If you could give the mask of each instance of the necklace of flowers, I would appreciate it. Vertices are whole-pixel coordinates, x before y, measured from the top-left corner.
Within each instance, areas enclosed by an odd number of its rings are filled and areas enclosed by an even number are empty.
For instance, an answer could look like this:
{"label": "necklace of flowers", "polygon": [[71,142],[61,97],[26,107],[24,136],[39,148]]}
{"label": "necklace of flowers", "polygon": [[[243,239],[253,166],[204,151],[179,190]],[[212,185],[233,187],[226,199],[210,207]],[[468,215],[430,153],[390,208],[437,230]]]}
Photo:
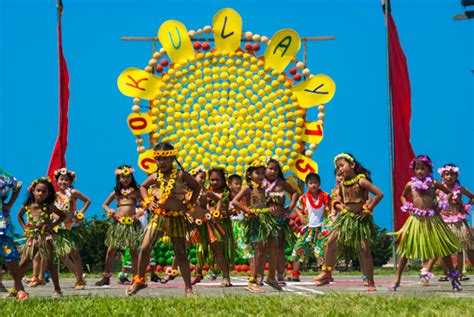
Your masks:
{"label": "necklace of flowers", "polygon": [[57,196],[54,204],[59,210],[67,212],[70,210],[70,205],[71,189],[69,188],[67,188],[64,193],[58,192],[57,191]]}
{"label": "necklace of flowers", "polygon": [[120,191],[121,195],[125,196],[125,197],[130,195],[131,194],[135,191],[135,188],[131,187],[130,187],[126,189],[122,188]]}
{"label": "necklace of flowers", "polygon": [[264,184],[262,183],[263,184],[258,184],[258,183],[252,180],[251,183],[252,187],[259,188],[257,189],[264,188]]}
{"label": "necklace of flowers", "polygon": [[278,178],[277,178],[271,183],[266,179],[264,179],[263,184],[264,182],[264,187],[266,192],[271,192],[278,182]]}
{"label": "necklace of flowers", "polygon": [[425,210],[414,207],[413,203],[409,202],[407,202],[401,207],[401,211],[407,213],[418,216],[423,217],[430,217],[435,215],[435,211],[436,210],[432,209]]}
{"label": "necklace of flowers", "polygon": [[[224,189],[221,196],[222,204],[223,206],[227,206],[228,200],[228,192],[227,188],[224,188]],[[210,206],[214,206],[216,205],[218,201],[214,200],[210,200],[209,203]],[[211,186],[209,189],[209,190],[213,192],[214,192],[214,188],[213,190]]]}
{"label": "necklace of flowers", "polygon": [[309,202],[310,206],[314,209],[318,209],[321,207],[324,202],[324,192],[320,189],[318,189],[318,194],[317,192],[318,199],[317,197],[317,202],[315,202],[313,197],[309,192],[304,195],[304,196]]}
{"label": "necklace of flowers", "polygon": [[424,179],[422,180],[415,176],[413,177],[411,177],[412,187],[413,190],[428,190],[433,184],[433,178],[429,175]]}
{"label": "necklace of flowers", "polygon": [[352,186],[357,183],[360,179],[364,178],[365,180],[366,176],[365,174],[359,174],[354,178],[352,179],[347,181],[343,181],[343,185],[346,186]]}
{"label": "necklace of flowers", "polygon": [[30,209],[30,206],[25,206],[25,209],[27,216],[28,225],[35,227],[36,227],[40,224],[44,224],[46,220],[48,217],[47,209],[47,205],[48,204],[44,203],[43,204],[40,208],[41,212],[39,216],[40,217],[34,217]]}
{"label": "necklace of flowers", "polygon": [[176,181],[177,172],[177,168],[173,166],[168,180],[167,181],[164,179],[164,175],[159,169],[157,173],[160,184],[161,198],[160,196],[159,202],[161,205],[165,204],[169,196],[170,195]]}
{"label": "necklace of flowers", "polygon": [[[453,200],[457,200],[461,193],[461,188],[458,182],[457,181],[454,185],[452,192],[453,193],[452,198]],[[449,188],[449,186],[444,180],[442,183],[445,187]],[[443,192],[442,191],[443,196],[445,196],[447,195]]]}

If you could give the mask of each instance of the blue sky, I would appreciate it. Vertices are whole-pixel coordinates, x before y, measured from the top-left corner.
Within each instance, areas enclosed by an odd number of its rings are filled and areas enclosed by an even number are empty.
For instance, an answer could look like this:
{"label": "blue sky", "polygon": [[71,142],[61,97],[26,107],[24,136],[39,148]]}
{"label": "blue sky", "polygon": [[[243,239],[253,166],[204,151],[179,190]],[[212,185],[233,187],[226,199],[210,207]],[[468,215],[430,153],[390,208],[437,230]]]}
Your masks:
{"label": "blue sky", "polygon": [[[325,137],[313,158],[318,162],[324,189],[329,190],[333,186],[332,157],[342,151],[352,152],[373,174],[373,181],[386,195],[375,214],[376,223],[391,229],[392,224],[389,177],[386,52],[385,28],[380,1],[234,1],[64,0],[63,31],[63,46],[71,77],[70,92],[68,167],[76,171],[79,176],[75,186],[94,200],[88,212],[101,215],[101,205],[114,186],[114,169],[123,162],[136,166],[137,157],[135,141],[125,122],[132,104],[131,99],[120,94],[116,85],[117,76],[127,67],[145,68],[151,55],[151,43],[120,41],[122,36],[156,36],[160,24],[169,19],[182,21],[190,30],[212,24],[212,17],[222,8],[231,7],[241,14],[244,29],[269,37],[282,28],[295,29],[301,37],[335,35],[337,40],[308,43],[308,67],[315,73],[324,73],[333,78],[337,86],[336,97],[326,106]],[[393,0],[392,10],[408,62],[412,88],[412,143],[416,153],[428,153],[437,167],[450,161],[460,165],[462,184],[474,191],[473,150],[474,62],[474,20],[452,22],[452,16],[463,11],[459,1]],[[28,185],[33,179],[45,174],[57,134],[58,121],[58,96],[56,10],[54,0],[0,0],[0,165]],[[14,211],[18,210],[27,193],[25,185]],[[137,178],[141,182],[146,175],[138,171]],[[309,118],[315,118],[317,111],[310,111]],[[302,49],[297,57],[302,60]]]}

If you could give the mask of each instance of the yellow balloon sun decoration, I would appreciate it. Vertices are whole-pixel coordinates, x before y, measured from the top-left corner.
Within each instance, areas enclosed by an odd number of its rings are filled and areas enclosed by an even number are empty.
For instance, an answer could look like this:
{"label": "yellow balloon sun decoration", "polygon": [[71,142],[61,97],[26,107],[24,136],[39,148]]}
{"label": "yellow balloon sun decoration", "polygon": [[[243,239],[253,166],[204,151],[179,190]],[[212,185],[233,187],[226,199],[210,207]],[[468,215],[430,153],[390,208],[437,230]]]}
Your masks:
{"label": "yellow balloon sun decoration", "polygon": [[[309,69],[295,57],[300,47],[300,38],[294,30],[279,30],[272,39],[249,32],[242,33],[242,19],[233,9],[223,9],[215,15],[212,25],[189,33],[181,22],[170,20],[160,26],[158,37],[163,47],[153,55],[145,69],[128,68],[118,77],[118,85],[121,93],[134,98],[132,112],[128,118],[128,124],[137,141],[139,155],[138,164],[146,173],[153,173],[156,169],[152,148],[157,142],[171,142],[178,151],[178,157],[184,168],[189,169],[202,165],[207,168],[225,164],[228,173],[244,173],[246,164],[257,158],[272,157],[281,162],[285,173],[292,171],[302,180],[310,172],[317,172],[317,163],[310,159],[323,136],[324,105],[331,100],[335,92],[335,83],[326,74],[311,75]],[[305,121],[306,109],[318,105],[318,121]],[[194,37],[212,32],[214,36],[214,48],[208,42],[192,41]],[[141,112],[141,99],[149,100],[149,112]],[[149,134],[149,150],[144,145],[143,134]],[[262,44],[267,46],[264,55],[258,56]],[[297,64],[286,72],[285,70],[290,63]],[[248,42],[241,48],[242,39]],[[309,142],[309,149],[305,149],[305,142]]]}

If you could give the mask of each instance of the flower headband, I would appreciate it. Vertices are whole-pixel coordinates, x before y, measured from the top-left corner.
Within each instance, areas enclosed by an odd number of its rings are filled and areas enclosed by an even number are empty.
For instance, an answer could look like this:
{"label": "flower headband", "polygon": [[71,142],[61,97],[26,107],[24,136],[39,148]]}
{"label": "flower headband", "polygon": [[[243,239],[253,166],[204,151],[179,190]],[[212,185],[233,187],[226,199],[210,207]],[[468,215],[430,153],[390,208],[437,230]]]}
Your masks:
{"label": "flower headband", "polygon": [[71,170],[67,170],[66,168],[62,168],[54,171],[54,174],[57,179],[60,175],[70,175],[72,179],[72,181],[75,181],[76,179],[76,174],[75,172]]}
{"label": "flower headband", "polygon": [[224,175],[226,179],[227,177],[227,173],[225,165],[211,165],[211,167],[208,171],[208,173],[212,172],[213,171],[221,171]]}
{"label": "flower headband", "polygon": [[336,155],[334,159],[334,163],[336,164],[336,161],[340,159],[345,159],[352,163],[353,161],[354,163],[354,158],[350,155],[346,153],[341,153],[337,155]]}
{"label": "flower headband", "polygon": [[122,175],[127,176],[131,174],[135,171],[133,167],[129,167],[125,166],[126,167],[118,168],[115,171],[116,176],[117,175]]}
{"label": "flower headband", "polygon": [[256,168],[265,167],[266,169],[267,165],[266,162],[263,161],[259,159],[257,159],[253,161],[249,164],[248,168],[252,168],[250,167]]}
{"label": "flower headband", "polygon": [[206,169],[201,165],[191,170],[190,173],[193,176],[195,176],[200,173],[206,173]]}
{"label": "flower headband", "polygon": [[430,166],[431,170],[433,168],[433,164],[431,160],[428,156],[424,155],[417,157],[413,159],[412,160],[409,165],[409,168],[412,169],[414,168],[415,164],[415,162],[423,162]]}
{"label": "flower headband", "polygon": [[176,156],[178,152],[176,149],[172,149],[174,150],[159,150],[152,152],[154,153],[154,157],[163,157]]}
{"label": "flower headband", "polygon": [[449,165],[444,167],[438,168],[438,172],[442,177],[445,172],[449,172],[450,171],[458,175],[459,175],[460,172],[459,167],[451,166]]}
{"label": "flower headband", "polygon": [[43,177],[36,179],[32,182],[28,188],[29,193],[38,183],[42,181],[46,181],[48,183],[52,184],[52,182],[49,176],[45,177]]}

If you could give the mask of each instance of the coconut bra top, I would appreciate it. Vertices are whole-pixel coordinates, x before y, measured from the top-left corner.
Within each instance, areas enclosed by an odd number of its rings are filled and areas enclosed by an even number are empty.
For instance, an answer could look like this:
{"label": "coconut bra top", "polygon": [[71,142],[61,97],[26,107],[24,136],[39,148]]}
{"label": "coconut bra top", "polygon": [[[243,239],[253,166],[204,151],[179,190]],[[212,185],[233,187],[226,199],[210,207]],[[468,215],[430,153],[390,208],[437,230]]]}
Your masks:
{"label": "coconut bra top", "polygon": [[250,208],[266,208],[267,206],[267,199],[264,188],[258,188],[257,186],[253,186],[253,188],[251,188],[250,197]]}
{"label": "coconut bra top", "polygon": [[354,184],[349,186],[343,185],[342,188],[343,203],[346,204],[361,204],[365,203],[368,199],[368,191],[360,186],[358,182]]}

